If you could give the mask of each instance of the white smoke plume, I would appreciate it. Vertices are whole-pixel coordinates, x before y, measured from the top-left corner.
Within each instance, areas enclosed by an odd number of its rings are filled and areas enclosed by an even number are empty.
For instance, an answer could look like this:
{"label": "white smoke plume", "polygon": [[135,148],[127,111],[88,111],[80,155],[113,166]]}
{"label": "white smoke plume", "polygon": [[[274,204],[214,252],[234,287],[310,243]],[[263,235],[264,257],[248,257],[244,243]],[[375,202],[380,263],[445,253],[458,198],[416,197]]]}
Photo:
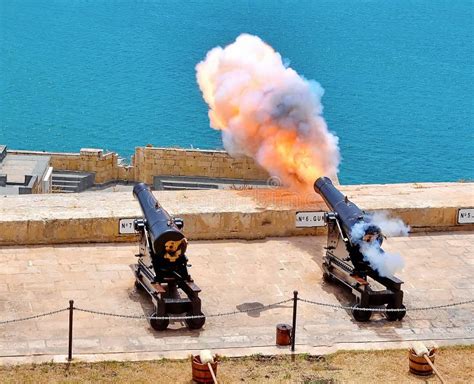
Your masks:
{"label": "white smoke plume", "polygon": [[390,237],[404,236],[408,236],[410,229],[410,227],[404,224],[402,220],[398,218],[391,218],[387,212],[382,211],[380,212],[376,212],[370,215],[370,223],[379,227],[384,235]]}
{"label": "white smoke plume", "polygon": [[304,188],[312,191],[312,185],[317,178],[324,175],[332,176],[337,173],[340,158],[337,137],[329,132],[325,121],[322,116],[321,98],[324,92],[319,83],[304,78],[283,63],[281,55],[258,37],[242,33],[233,44],[223,47],[217,47],[208,52],[206,58],[196,66],[198,84],[209,107],[210,124],[213,129],[221,130],[224,147],[233,156],[244,155],[251,156],[273,176],[278,176],[285,184],[299,189]]}
{"label": "white smoke plume", "polygon": [[402,220],[395,218],[390,218],[386,212],[378,212],[365,217],[366,221],[361,221],[355,224],[351,230],[351,241],[359,246],[365,261],[382,276],[389,277],[394,276],[397,271],[401,270],[404,266],[404,262],[402,258],[399,254],[384,252],[377,241],[366,242],[362,241],[367,229],[371,226],[377,226],[385,236],[408,236],[410,228],[404,224]]}

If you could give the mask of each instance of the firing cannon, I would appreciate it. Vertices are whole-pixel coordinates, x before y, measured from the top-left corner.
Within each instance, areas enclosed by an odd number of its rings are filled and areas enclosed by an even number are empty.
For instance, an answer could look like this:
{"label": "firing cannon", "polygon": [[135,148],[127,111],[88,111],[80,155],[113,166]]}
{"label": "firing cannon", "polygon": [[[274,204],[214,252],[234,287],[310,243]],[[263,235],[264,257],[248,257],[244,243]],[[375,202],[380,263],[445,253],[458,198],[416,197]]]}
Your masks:
{"label": "firing cannon", "polygon": [[[327,281],[336,281],[351,289],[356,298],[356,303],[352,313],[356,321],[369,321],[372,311],[357,310],[357,308],[370,308],[384,305],[389,309],[400,309],[400,311],[385,312],[388,320],[393,321],[402,319],[406,313],[403,303],[403,293],[401,286],[403,282],[394,276],[382,276],[364,257],[361,247],[374,246],[383,253],[380,247],[383,241],[383,235],[381,230],[378,226],[371,224],[370,218],[338,190],[334,186],[330,179],[325,176],[317,179],[314,185],[315,191],[320,194],[332,212],[325,213],[325,220],[328,226],[328,238],[325,257],[323,259],[323,278]],[[386,288],[382,290],[375,290],[368,281],[368,276]]]}
{"label": "firing cannon", "polygon": [[[154,311],[151,317],[159,317],[164,319],[150,319],[150,325],[157,330],[164,330],[169,326],[169,314],[184,314],[188,316],[202,316],[201,307],[201,301],[198,295],[201,290],[194,282],[188,272],[188,260],[185,254],[187,246],[187,241],[182,231],[184,224],[183,220],[171,217],[168,213],[158,202],[147,185],[140,183],[133,188],[133,193],[140,205],[144,218],[134,220],[134,226],[139,236],[139,244],[138,263],[134,265],[135,281],[135,288],[144,290],[150,295],[154,305]],[[184,320],[189,329],[199,329],[205,324],[205,317],[199,317]]]}

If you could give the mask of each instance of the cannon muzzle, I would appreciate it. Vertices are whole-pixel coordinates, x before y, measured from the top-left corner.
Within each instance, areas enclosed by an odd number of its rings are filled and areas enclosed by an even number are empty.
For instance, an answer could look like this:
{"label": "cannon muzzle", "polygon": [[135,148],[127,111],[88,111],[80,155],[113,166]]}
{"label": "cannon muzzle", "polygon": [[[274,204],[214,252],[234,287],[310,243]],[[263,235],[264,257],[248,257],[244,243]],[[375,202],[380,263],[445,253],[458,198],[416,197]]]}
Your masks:
{"label": "cannon muzzle", "polygon": [[186,244],[185,236],[180,230],[176,222],[158,202],[147,185],[143,183],[138,183],[133,190],[133,194],[138,201],[144,216],[144,220],[150,239],[152,249],[155,254],[162,256],[167,253],[176,252],[178,247],[183,254],[185,252]]}
{"label": "cannon muzzle", "polygon": [[364,220],[364,213],[352,202],[337,189],[329,178],[325,177],[320,177],[315,181],[314,186],[315,191],[320,194],[330,209],[337,214],[338,219],[342,225],[347,235],[350,237],[351,228],[358,222]]}

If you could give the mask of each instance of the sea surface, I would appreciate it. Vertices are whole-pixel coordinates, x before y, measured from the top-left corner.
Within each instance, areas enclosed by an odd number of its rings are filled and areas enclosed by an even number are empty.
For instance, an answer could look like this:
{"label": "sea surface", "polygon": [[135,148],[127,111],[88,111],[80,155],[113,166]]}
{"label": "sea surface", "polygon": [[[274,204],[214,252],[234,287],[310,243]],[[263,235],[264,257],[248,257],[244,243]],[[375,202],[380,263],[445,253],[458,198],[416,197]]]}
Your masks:
{"label": "sea surface", "polygon": [[304,77],[318,81],[324,88],[324,115],[331,130],[339,136],[342,158],[339,177],[342,183],[380,183],[474,179],[473,78],[473,1],[449,0],[350,0],[250,1],[241,0],[189,1],[15,0],[0,0],[0,143],[15,149],[76,152],[82,147],[97,147],[115,151],[128,158],[137,146],[147,145],[204,148],[222,148],[220,133],[209,128],[207,109],[195,80],[195,66],[212,47],[228,44],[243,32],[259,35],[290,61],[290,66]]}

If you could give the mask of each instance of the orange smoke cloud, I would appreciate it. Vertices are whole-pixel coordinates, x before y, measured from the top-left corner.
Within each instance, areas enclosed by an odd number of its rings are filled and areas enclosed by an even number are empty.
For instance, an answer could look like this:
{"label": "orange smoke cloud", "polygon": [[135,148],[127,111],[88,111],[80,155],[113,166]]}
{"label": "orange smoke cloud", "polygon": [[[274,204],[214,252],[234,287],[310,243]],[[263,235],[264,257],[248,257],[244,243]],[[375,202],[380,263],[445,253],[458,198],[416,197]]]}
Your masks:
{"label": "orange smoke cloud", "polygon": [[224,48],[217,47],[209,51],[205,59],[196,66],[198,84],[209,107],[210,126],[221,131],[224,147],[233,156],[244,155],[251,156],[273,176],[277,176],[288,186],[312,190],[313,182],[322,175],[336,175],[340,158],[337,137],[329,132],[325,121],[322,116],[322,106],[320,101],[324,91],[318,82],[305,80],[297,72],[283,64],[281,56],[259,38],[248,34],[242,34],[231,44]]}

